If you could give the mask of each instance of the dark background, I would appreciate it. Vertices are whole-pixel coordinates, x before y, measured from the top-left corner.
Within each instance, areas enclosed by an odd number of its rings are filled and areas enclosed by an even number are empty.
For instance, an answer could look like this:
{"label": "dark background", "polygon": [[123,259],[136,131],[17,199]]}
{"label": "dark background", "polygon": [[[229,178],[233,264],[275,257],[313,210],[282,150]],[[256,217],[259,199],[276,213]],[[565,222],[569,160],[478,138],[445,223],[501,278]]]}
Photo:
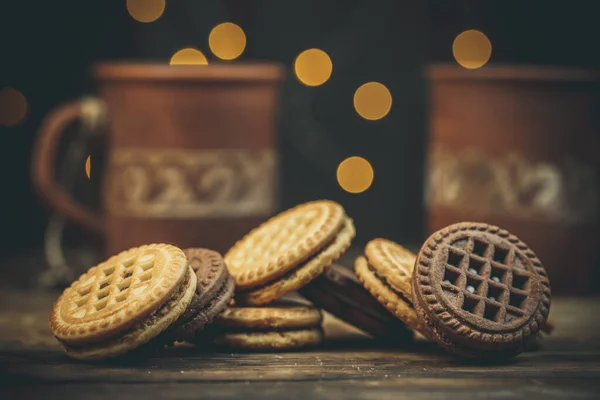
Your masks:
{"label": "dark background", "polygon": [[[225,1],[169,0],[164,15],[152,24],[139,23],[129,16],[124,0],[89,1],[73,0],[49,1],[4,1],[0,7],[0,87],[11,86],[20,90],[28,99],[29,111],[25,120],[17,127],[0,127],[0,172],[2,200],[0,211],[0,256],[4,259],[40,250],[49,214],[33,191],[29,178],[32,141],[43,117],[59,103],[95,92],[87,71],[94,61],[112,59],[142,59],[166,62],[175,51],[186,46],[197,47],[210,57],[206,38],[216,24],[230,20],[244,28],[248,45],[240,60],[274,60],[288,66],[280,125],[280,144],[282,155],[281,207],[285,208],[306,200],[328,197],[343,204],[358,226],[357,245],[379,235],[404,243],[418,243],[423,237],[423,169],[427,127],[426,90],[422,69],[429,62],[452,61],[452,43],[457,34],[468,29],[479,29],[487,35],[493,46],[491,61],[593,67],[600,67],[598,8],[594,1],[440,0],[384,0]],[[366,121],[358,116],[351,105],[355,88],[368,81],[382,81],[390,90],[394,99],[391,112],[381,121]],[[331,79],[320,87],[310,88],[297,83],[291,68],[296,55],[310,47],[322,48],[331,56],[334,67]],[[361,155],[372,163],[376,176],[372,188],[356,196],[345,192],[336,184],[335,171],[340,161],[351,155]],[[94,208],[97,195],[97,180],[87,181],[82,163],[76,190]],[[68,239],[89,240],[77,228],[70,225]],[[308,97],[313,110],[297,109],[297,102]]]}

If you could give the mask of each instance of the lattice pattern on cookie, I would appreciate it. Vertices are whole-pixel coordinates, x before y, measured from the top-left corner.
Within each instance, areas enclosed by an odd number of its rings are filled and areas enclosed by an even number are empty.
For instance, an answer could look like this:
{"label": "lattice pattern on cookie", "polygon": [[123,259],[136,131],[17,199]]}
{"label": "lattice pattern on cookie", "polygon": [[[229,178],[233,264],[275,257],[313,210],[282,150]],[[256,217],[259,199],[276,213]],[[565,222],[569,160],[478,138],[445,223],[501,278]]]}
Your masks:
{"label": "lattice pattern on cookie", "polygon": [[155,255],[151,253],[144,253],[139,255],[134,255],[116,264],[106,266],[98,269],[88,280],[75,290],[75,295],[71,308],[71,315],[75,318],[82,318],[93,314],[102,310],[108,306],[125,301],[132,295],[143,292],[148,286],[152,278],[155,264]]}
{"label": "lattice pattern on cookie", "polygon": [[[434,338],[450,351],[471,356],[485,356],[489,350],[494,354],[499,354],[497,350],[502,349],[503,354],[515,354],[523,350],[525,344],[535,336],[547,319],[550,308],[551,296],[550,284],[544,267],[533,251],[516,236],[497,226],[474,222],[464,222],[451,225],[436,232],[429,237],[419,252],[412,280],[415,305],[418,314],[434,331],[439,332]],[[485,262],[480,268],[469,272],[469,263],[471,259]],[[470,282],[481,283],[467,290],[467,277],[471,278]],[[473,354],[472,347],[477,347],[477,351]],[[478,237],[482,241],[475,246]]]}
{"label": "lattice pattern on cookie", "polygon": [[455,242],[446,246],[448,255],[445,263],[442,287],[444,294],[453,303],[467,312],[488,320],[500,323],[508,322],[526,315],[526,307],[531,288],[531,273],[524,266],[523,261],[515,251],[514,247],[506,248],[488,243],[477,238],[470,237]]}

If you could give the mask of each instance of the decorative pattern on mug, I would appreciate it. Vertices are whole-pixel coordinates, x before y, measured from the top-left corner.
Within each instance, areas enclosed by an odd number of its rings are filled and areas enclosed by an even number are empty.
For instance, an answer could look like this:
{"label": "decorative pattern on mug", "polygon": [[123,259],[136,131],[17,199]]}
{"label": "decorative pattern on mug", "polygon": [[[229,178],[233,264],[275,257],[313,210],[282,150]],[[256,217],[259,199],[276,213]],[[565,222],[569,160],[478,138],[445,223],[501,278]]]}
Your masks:
{"label": "decorative pattern on mug", "polygon": [[272,214],[276,208],[276,156],[273,150],[194,150],[172,149],[167,150],[127,148],[113,150],[109,160],[109,183],[107,195],[107,209],[114,214],[124,216],[159,218],[223,217],[234,217]]}
{"label": "decorative pattern on mug", "polygon": [[574,224],[592,224],[598,217],[597,205],[600,198],[600,190],[598,186],[598,176],[592,167],[571,157],[566,157],[556,163],[545,161],[533,161],[524,155],[516,152],[509,153],[500,157],[493,157],[479,149],[471,148],[460,151],[455,151],[438,146],[430,154],[428,162],[426,197],[429,206],[438,206],[485,214],[506,215],[529,219],[544,219]]}

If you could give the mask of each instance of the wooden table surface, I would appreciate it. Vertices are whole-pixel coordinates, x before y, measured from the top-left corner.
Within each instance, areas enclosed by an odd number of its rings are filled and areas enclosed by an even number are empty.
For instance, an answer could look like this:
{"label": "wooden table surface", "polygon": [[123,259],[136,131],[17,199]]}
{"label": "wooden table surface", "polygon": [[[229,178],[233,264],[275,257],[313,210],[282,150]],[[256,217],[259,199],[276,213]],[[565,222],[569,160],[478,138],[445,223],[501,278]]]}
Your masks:
{"label": "wooden table surface", "polygon": [[304,352],[272,353],[203,353],[191,347],[183,346],[174,348],[157,357],[98,365],[76,362],[65,357],[47,327],[47,315],[56,294],[31,292],[0,293],[0,399],[27,398],[130,398],[180,398],[319,399],[348,398],[369,399],[402,398],[432,399],[445,398],[471,399],[488,398],[600,398],[600,303],[598,298],[579,299],[561,298],[554,300],[551,315],[556,325],[555,331],[543,340],[540,349],[522,354],[515,361],[505,365],[469,365],[447,356],[430,343],[418,342],[407,348],[384,346],[330,317],[326,318],[325,330],[330,339],[320,348]]}

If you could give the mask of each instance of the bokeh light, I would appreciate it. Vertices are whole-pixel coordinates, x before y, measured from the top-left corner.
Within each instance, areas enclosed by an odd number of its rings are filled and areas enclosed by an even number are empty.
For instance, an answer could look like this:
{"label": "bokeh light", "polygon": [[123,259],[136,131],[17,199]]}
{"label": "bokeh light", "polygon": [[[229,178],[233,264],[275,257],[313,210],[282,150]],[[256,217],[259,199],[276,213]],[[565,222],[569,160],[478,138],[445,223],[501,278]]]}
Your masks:
{"label": "bokeh light", "polygon": [[364,158],[356,156],[352,156],[342,161],[337,168],[337,180],[342,189],[350,193],[361,193],[368,189],[372,184],[374,177],[374,172],[370,163]]}
{"label": "bokeh light", "polygon": [[85,167],[85,172],[89,180],[90,178],[91,180],[91,156],[88,156],[86,160]]}
{"label": "bokeh light", "polygon": [[165,7],[165,0],[127,0],[126,5],[128,11],[132,18],[140,22],[147,23],[152,22],[156,20],[163,14]]}
{"label": "bokeh light", "polygon": [[207,65],[208,61],[205,56],[202,52],[196,49],[192,48],[185,48],[178,51],[171,57],[170,61],[170,65]]}
{"label": "bokeh light", "polygon": [[246,37],[242,28],[235,24],[230,22],[226,22],[218,25],[213,28],[209,35],[209,46],[214,55],[223,60],[232,60],[239,57],[244,51],[246,44]]}
{"label": "bokeh light", "polygon": [[356,112],[362,117],[368,120],[378,120],[386,116],[390,111],[392,103],[392,97],[390,92],[385,85],[378,82],[368,82],[359,87],[355,92],[353,101]]}
{"label": "bokeh light", "polygon": [[491,57],[492,47],[491,43],[485,34],[477,30],[468,30],[458,35],[455,39],[452,48],[454,57],[458,64],[467,69],[476,69],[485,65]]}
{"label": "bokeh light", "polygon": [[9,126],[13,126],[23,121],[27,113],[28,107],[27,101],[24,95],[17,89],[11,87],[7,87],[0,90],[0,125]]}
{"label": "bokeh light", "polygon": [[318,86],[326,82],[330,78],[332,71],[332,62],[327,53],[319,49],[314,48],[306,50],[298,55],[295,61],[294,67],[297,78],[303,83],[308,86]]}

